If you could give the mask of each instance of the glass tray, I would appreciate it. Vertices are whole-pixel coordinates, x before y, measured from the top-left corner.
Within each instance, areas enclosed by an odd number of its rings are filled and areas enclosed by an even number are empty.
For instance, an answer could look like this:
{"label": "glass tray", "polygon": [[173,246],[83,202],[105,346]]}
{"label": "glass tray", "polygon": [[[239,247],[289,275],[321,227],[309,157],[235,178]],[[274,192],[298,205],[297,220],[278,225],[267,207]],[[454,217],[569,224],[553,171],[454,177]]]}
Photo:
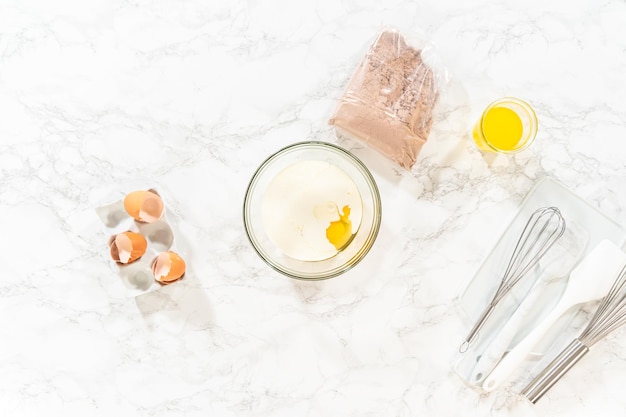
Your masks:
{"label": "glass tray", "polygon": [[[621,248],[626,240],[626,231],[622,226],[606,216],[554,179],[544,178],[536,183],[523,200],[517,213],[465,288],[457,298],[457,306],[465,320],[464,337],[493,298],[517,241],[529,217],[538,208],[551,206],[558,207],[566,222],[566,229],[563,235],[535,267],[513,287],[511,291],[500,300],[493,313],[467,351],[456,357],[452,369],[469,385],[479,389],[482,382],[473,375],[476,363],[491,341],[522,301],[536,279],[547,273],[557,278],[549,281],[513,339],[510,346],[515,346],[557,302],[566,285],[569,273],[599,242],[606,239]],[[558,352],[563,345],[569,343],[584,324],[583,314],[579,314],[587,305],[573,308],[561,317],[512,378],[504,386],[518,391]]]}

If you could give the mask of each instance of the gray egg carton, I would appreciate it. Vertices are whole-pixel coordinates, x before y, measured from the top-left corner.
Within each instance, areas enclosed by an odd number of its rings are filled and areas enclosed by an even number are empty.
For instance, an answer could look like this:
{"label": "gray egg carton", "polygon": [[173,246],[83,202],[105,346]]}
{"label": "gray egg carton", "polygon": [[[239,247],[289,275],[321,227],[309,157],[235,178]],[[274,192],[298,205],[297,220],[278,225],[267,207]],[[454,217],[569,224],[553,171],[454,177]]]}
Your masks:
{"label": "gray egg carton", "polygon": [[[134,220],[124,209],[123,198],[96,208],[96,213],[103,224],[106,235],[103,240],[103,248],[110,260],[112,266],[115,270],[126,290],[126,294],[130,297],[134,297],[157,290],[163,286],[172,284],[164,284],[153,278],[151,264],[158,254],[165,251],[177,251],[175,246],[174,232],[169,218],[175,217],[168,209],[166,201],[160,193],[154,189],[149,190],[155,192],[164,200],[165,209],[162,218],[152,223],[145,223]],[[128,231],[139,233],[145,237],[147,242],[146,252],[140,259],[128,264],[120,264],[110,258],[107,242],[111,236]],[[185,253],[179,253],[181,257],[185,258]],[[127,190],[131,192],[136,190]]]}

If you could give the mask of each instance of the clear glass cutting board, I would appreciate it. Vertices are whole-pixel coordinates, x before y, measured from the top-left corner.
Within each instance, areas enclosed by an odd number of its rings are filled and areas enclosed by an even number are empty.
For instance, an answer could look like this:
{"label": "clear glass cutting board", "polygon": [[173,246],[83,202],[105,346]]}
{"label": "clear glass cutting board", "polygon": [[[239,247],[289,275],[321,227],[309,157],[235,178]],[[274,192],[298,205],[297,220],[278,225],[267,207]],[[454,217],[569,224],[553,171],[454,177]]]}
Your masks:
{"label": "clear glass cutting board", "polygon": [[[477,360],[523,299],[536,279],[547,273],[557,271],[559,276],[547,285],[512,341],[513,346],[526,335],[529,331],[556,303],[565,287],[569,273],[583,257],[605,238],[621,248],[626,240],[626,230],[554,179],[544,178],[536,183],[523,200],[517,213],[458,298],[458,306],[465,320],[465,331],[469,331],[482,312],[488,305],[497,289],[517,241],[528,219],[535,210],[542,207],[555,206],[560,210],[566,222],[566,231],[535,268],[524,277],[498,304],[492,315],[468,350],[457,358],[453,366],[454,371],[470,386],[479,386],[471,377]],[[559,320],[517,373],[516,377],[505,385],[517,386],[530,378],[535,370],[539,371],[544,363],[566,342],[570,342],[572,337],[583,324],[576,314],[587,305],[573,308]],[[461,334],[458,341],[460,346],[465,334]]]}

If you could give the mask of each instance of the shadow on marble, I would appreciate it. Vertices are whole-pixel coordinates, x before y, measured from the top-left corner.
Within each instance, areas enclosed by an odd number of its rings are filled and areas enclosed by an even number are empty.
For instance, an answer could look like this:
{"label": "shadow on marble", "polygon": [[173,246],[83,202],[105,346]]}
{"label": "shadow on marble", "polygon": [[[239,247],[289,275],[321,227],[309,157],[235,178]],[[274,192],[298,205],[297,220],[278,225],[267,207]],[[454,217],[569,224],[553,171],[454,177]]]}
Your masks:
{"label": "shadow on marble", "polygon": [[351,269],[336,277],[320,281],[290,280],[295,295],[303,305],[311,305],[312,310],[317,310],[320,304],[325,305],[324,301],[332,300],[331,304],[343,306],[339,309],[349,309],[357,304],[363,298],[376,293],[384,282],[389,279],[387,262],[396,262],[397,253],[389,253],[390,243],[394,241],[393,231],[382,223],[377,239],[369,253],[357,264]]}
{"label": "shadow on marble", "polygon": [[393,184],[398,184],[406,173],[408,172],[380,153],[367,145],[353,138],[337,133],[337,144],[348,150],[360,159],[367,168],[374,174],[381,177],[387,182]]}
{"label": "shadow on marble", "polygon": [[465,158],[470,158],[472,154],[474,146],[469,137],[462,136],[457,138],[456,143],[445,152],[440,155],[441,160],[437,162],[440,167],[455,167],[463,165],[461,162]]}
{"label": "shadow on marble", "polygon": [[482,152],[481,153],[482,157],[487,164],[487,165],[491,167],[496,161],[500,155],[496,154],[490,154]]}
{"label": "shadow on marble", "polygon": [[164,286],[155,291],[138,296],[134,299],[148,327],[168,328],[171,332],[176,333],[184,329],[191,330],[202,330],[210,327],[214,319],[214,312],[206,293],[196,276],[190,274],[190,276],[171,285]]}

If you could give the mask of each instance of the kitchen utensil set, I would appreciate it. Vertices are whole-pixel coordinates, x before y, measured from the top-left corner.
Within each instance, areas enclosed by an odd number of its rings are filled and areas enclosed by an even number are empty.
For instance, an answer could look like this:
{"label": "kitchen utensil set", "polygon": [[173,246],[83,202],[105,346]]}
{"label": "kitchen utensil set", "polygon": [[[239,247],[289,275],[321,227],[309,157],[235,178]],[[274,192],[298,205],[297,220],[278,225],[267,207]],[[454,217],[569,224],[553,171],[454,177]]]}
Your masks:
{"label": "kitchen utensil set", "polygon": [[[476,354],[476,362],[471,372],[470,383],[481,386],[484,391],[490,392],[495,390],[521,369],[528,356],[562,316],[574,306],[601,299],[600,305],[586,328],[540,373],[520,393],[535,404],[558,380],[588,352],[590,347],[626,322],[626,253],[609,240],[602,240],[572,269],[572,264],[576,262],[584,250],[584,246],[574,247],[568,258],[561,253],[553,254],[551,262],[540,263],[546,254],[564,234],[566,223],[559,209],[555,207],[543,207],[534,211],[521,232],[493,297],[470,331],[459,349],[460,353],[465,353],[496,308],[499,302],[521,281],[525,280],[525,288],[530,288],[500,329],[496,331],[482,350]],[[531,311],[537,307],[543,292],[554,281],[564,278],[571,269],[564,288],[555,305],[541,315],[527,334],[521,332]],[[520,340],[511,346],[516,337]],[[564,266],[559,270],[559,263]]]}

